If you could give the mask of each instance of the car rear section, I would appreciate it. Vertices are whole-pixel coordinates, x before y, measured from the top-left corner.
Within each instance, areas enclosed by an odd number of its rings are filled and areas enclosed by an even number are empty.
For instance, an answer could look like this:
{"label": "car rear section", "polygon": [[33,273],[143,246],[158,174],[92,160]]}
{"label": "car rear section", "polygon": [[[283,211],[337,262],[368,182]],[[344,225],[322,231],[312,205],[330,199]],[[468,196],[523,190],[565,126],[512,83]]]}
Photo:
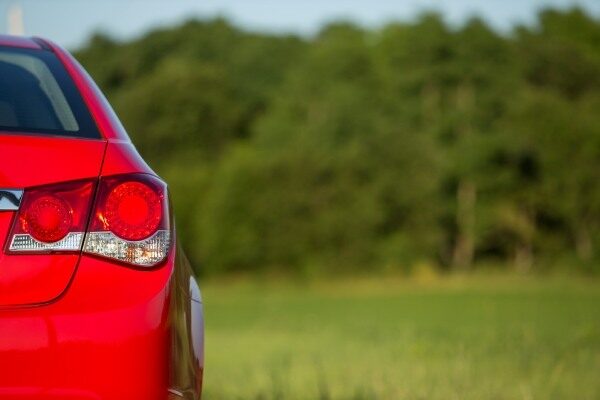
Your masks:
{"label": "car rear section", "polygon": [[71,56],[59,47],[47,41],[0,36],[0,246],[0,399],[154,399],[199,398],[202,384],[203,354],[203,318],[200,292],[184,254],[179,249],[166,185],[141,159],[112,110],[96,86]]}

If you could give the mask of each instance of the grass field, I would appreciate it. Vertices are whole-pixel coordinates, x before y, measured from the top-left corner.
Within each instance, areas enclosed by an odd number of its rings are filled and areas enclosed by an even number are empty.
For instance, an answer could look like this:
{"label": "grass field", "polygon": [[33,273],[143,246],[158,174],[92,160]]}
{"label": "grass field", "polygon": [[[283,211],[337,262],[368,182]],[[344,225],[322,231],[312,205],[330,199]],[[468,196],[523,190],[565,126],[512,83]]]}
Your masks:
{"label": "grass field", "polygon": [[322,283],[303,286],[281,283],[266,284],[210,282],[203,286],[207,328],[206,345],[205,400],[234,399],[348,399],[545,399],[600,399],[600,281],[510,278],[451,278],[427,283],[405,282],[399,280]]}

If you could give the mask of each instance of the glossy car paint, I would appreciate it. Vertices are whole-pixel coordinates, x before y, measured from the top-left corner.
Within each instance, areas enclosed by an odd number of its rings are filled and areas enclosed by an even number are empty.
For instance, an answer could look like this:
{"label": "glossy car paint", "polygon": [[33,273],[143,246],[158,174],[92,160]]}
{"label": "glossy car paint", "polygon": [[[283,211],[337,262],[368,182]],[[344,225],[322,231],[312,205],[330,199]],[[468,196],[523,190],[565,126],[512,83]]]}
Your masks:
{"label": "glossy car paint", "polygon": [[[203,315],[201,294],[188,262],[178,245],[175,230],[173,244],[166,260],[152,269],[138,268],[84,254],[22,255],[0,254],[0,399],[153,399],[200,398],[203,364]],[[103,137],[97,140],[15,134],[0,131],[0,188],[24,189],[43,184],[129,173],[154,173],[140,157],[114,113],[96,86],[82,68],[66,51],[47,41],[0,36],[0,46],[26,47],[56,53],[80,91]],[[12,211],[0,211],[0,236],[5,241],[14,215]]]}

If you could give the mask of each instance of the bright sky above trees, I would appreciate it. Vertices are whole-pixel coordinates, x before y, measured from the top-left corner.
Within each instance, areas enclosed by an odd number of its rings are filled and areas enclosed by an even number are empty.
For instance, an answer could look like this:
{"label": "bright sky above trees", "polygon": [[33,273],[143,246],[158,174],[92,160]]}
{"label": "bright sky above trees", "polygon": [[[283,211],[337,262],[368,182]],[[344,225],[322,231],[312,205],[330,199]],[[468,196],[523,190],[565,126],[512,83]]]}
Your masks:
{"label": "bright sky above trees", "polygon": [[10,6],[18,4],[24,9],[26,34],[48,37],[70,48],[77,47],[95,30],[101,30],[120,38],[126,38],[137,35],[161,25],[168,25],[197,16],[209,17],[223,14],[241,25],[248,28],[273,31],[288,31],[310,34],[327,21],[340,18],[349,19],[367,25],[377,25],[392,19],[410,19],[424,10],[439,10],[450,23],[460,23],[473,14],[483,16],[496,28],[505,29],[515,22],[531,22],[538,9],[545,6],[564,7],[579,5],[596,15],[600,15],[600,2],[596,0],[424,0],[301,0],[291,1],[269,0],[70,0],[0,0],[0,32],[6,32],[6,13]]}

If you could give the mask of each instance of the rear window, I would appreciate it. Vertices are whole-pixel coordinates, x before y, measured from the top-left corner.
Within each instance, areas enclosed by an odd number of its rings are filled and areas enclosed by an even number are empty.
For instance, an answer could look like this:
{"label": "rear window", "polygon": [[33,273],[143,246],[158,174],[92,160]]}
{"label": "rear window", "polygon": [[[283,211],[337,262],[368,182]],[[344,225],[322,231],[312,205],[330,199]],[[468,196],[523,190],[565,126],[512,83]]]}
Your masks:
{"label": "rear window", "polygon": [[21,49],[0,47],[0,131],[48,134],[92,138],[99,138],[100,134],[88,110],[75,85],[61,63],[52,52],[45,50]]}

